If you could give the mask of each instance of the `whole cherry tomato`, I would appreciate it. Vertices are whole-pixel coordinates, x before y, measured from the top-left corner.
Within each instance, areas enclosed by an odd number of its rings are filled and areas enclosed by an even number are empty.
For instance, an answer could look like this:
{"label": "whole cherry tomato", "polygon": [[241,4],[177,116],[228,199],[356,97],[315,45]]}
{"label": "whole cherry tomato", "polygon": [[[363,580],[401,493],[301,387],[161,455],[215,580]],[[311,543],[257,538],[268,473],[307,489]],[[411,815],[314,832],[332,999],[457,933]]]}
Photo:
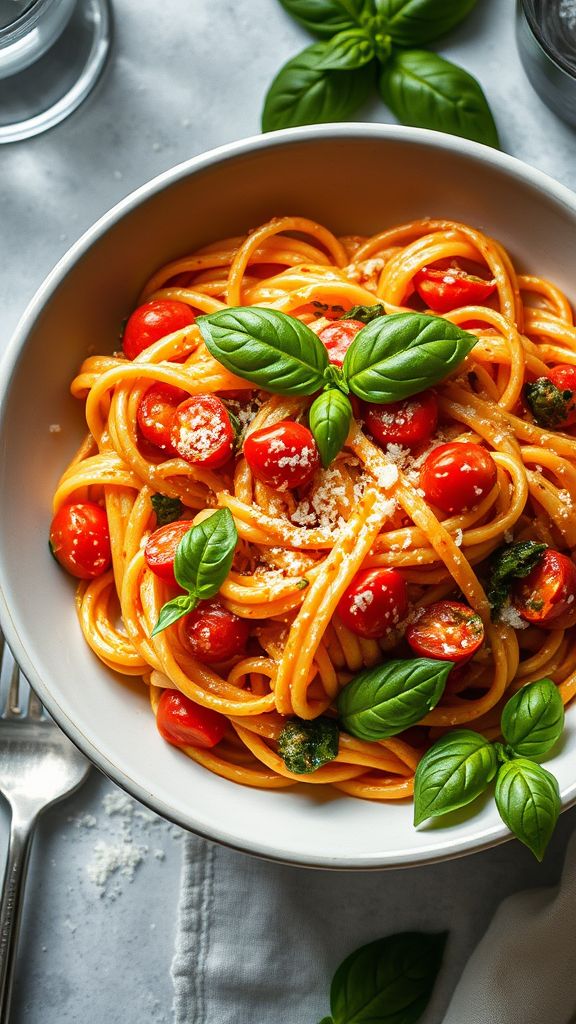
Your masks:
{"label": "whole cherry tomato", "polygon": [[497,478],[496,466],[490,454],[478,444],[466,442],[453,442],[436,447],[427,457],[420,475],[420,486],[423,490],[427,501],[449,514],[457,514],[477,506],[495,485]]}
{"label": "whole cherry tomato", "polygon": [[354,577],[338,603],[337,612],[344,625],[357,635],[366,638],[381,638],[407,615],[408,607],[407,585],[400,572],[394,569],[383,568],[379,569],[360,570]]}
{"label": "whole cherry tomato", "polygon": [[228,723],[225,716],[197,704],[178,691],[165,688],[160,698],[157,711],[157,727],[163,738],[175,746],[186,747],[210,748],[215,746],[223,739]]}
{"label": "whole cherry tomato", "polygon": [[432,267],[424,267],[414,275],[414,285],[418,294],[428,307],[436,312],[445,313],[462,306],[482,304],[496,290],[496,283],[494,279],[488,280],[467,273],[459,268],[436,269]]}
{"label": "whole cherry tomato", "polygon": [[191,464],[201,464],[207,468],[215,469],[225,464],[233,454],[235,437],[234,430],[224,403],[213,394],[200,394],[192,397],[181,403],[174,412],[170,427],[170,443],[177,454]]}
{"label": "whole cherry tomato", "polygon": [[170,455],[174,456],[175,452],[170,442],[170,431],[175,408],[187,398],[187,394],[184,390],[165,384],[160,383],[152,386],[142,397],[137,412],[137,422],[142,436],[157,448]]}
{"label": "whole cherry tomato", "polygon": [[311,481],[320,464],[319,453],[313,436],[310,430],[301,424],[290,420],[286,420],[253,432],[248,435],[244,443],[244,455],[253,474],[260,481],[273,488],[281,490],[303,486]]}
{"label": "whole cherry tomato", "polygon": [[515,585],[512,595],[512,603],[523,619],[531,624],[550,629],[567,629],[576,624],[576,566],[570,558],[555,550],[547,549],[539,562],[529,575]]}
{"label": "whole cherry tomato", "polygon": [[72,575],[81,579],[97,578],[111,566],[111,550],[107,517],[104,508],[94,503],[85,502],[62,506],[52,520],[49,539],[50,548],[57,561]]}
{"label": "whole cherry tomato", "polygon": [[149,537],[144,550],[144,555],[147,566],[153,573],[165,582],[176,585],[174,574],[174,560],[178,546],[183,537],[192,527],[192,522],[187,520],[169,523],[155,530]]}
{"label": "whole cherry tomato", "polygon": [[338,367],[342,367],[346,353],[351,343],[360,330],[365,326],[363,322],[352,319],[336,320],[325,326],[318,334],[328,353],[330,362]]}
{"label": "whole cherry tomato", "polygon": [[245,653],[250,631],[249,621],[238,616],[226,609],[216,600],[201,602],[185,619],[184,631],[187,644],[193,656],[203,663],[210,664],[226,661],[231,658]]}
{"label": "whole cherry tomato", "polygon": [[128,319],[122,341],[124,354],[128,359],[133,360],[148,347],[166,336],[195,322],[195,315],[188,305],[182,302],[175,300],[158,299],[147,302],[137,308]]}
{"label": "whole cherry tomato", "polygon": [[484,629],[481,617],[466,604],[459,602],[444,600],[433,604],[418,611],[414,620],[408,627],[405,635],[408,643],[414,652],[421,657],[452,661],[456,664],[461,664],[471,658],[481,646],[484,640]]}
{"label": "whole cherry tomato", "polygon": [[395,444],[408,448],[413,448],[430,440],[436,429],[438,420],[438,405],[434,392],[426,391],[413,397],[404,400],[383,405],[364,403],[362,415],[367,428],[377,442],[384,447],[388,444]]}

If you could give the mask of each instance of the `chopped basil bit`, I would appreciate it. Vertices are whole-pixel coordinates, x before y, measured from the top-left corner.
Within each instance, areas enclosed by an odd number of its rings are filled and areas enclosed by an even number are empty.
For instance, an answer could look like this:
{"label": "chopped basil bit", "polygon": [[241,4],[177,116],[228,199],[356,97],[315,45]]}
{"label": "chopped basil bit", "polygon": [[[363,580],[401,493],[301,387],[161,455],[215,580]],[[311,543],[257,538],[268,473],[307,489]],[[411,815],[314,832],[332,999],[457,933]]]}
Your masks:
{"label": "chopped basil bit", "polygon": [[151,503],[156,516],[158,528],[180,519],[184,507],[180,499],[171,497],[158,493],[151,496]]}
{"label": "chopped basil bit", "polygon": [[575,409],[575,396],[573,390],[560,390],[552,381],[545,377],[541,377],[532,383],[527,384],[525,388],[525,397],[535,420],[537,424],[546,428],[552,428],[557,427],[565,423],[569,413]]}
{"label": "chopped basil bit", "polygon": [[311,721],[296,719],[289,721],[281,731],[278,742],[278,750],[288,770],[295,774],[310,774],[337,756],[339,744],[339,729],[336,720],[320,717]]}
{"label": "chopped basil bit", "polygon": [[548,545],[531,541],[524,541],[500,548],[495,554],[491,563],[491,570],[487,590],[487,595],[492,611],[493,620],[497,619],[506,602],[511,587],[515,580],[526,578],[539,563]]}
{"label": "chopped basil bit", "polygon": [[361,322],[367,324],[379,317],[386,315],[384,307],[381,303],[377,303],[369,306],[365,305],[357,305],[353,307],[339,317],[340,320],[353,319]]}

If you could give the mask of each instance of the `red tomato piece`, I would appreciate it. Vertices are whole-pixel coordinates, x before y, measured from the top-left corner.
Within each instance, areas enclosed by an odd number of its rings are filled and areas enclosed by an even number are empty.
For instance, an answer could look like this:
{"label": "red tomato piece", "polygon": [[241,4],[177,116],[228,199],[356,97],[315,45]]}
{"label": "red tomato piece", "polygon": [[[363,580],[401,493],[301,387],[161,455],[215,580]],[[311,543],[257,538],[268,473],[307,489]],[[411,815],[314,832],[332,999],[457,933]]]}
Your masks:
{"label": "red tomato piece", "polygon": [[188,646],[193,656],[203,663],[210,664],[226,661],[236,656],[244,654],[249,637],[250,627],[249,621],[239,617],[222,606],[218,600],[200,602],[196,608],[186,617],[184,631]]}
{"label": "red tomato piece", "polygon": [[420,474],[420,487],[424,490],[427,501],[449,514],[457,514],[477,506],[492,489],[497,481],[496,466],[490,454],[479,445],[467,442],[454,442],[439,446],[428,455]]}
{"label": "red tomato piece", "polygon": [[560,364],[550,369],[547,376],[558,389],[564,393],[568,406],[564,420],[556,426],[560,427],[573,426],[576,422],[576,366],[567,364]]}
{"label": "red tomato piece", "polygon": [[193,323],[196,316],[189,306],[182,302],[175,300],[151,300],[137,308],[131,315],[126,324],[122,341],[124,354],[128,359],[133,360],[148,347],[166,336]]}
{"label": "red tomato piece", "polygon": [[352,319],[336,320],[325,327],[317,334],[328,352],[330,362],[338,367],[342,367],[346,353],[351,343],[360,330],[365,326],[362,322]]}
{"label": "red tomato piece", "polygon": [[213,394],[200,394],[192,397],[180,404],[174,412],[170,429],[170,443],[177,454],[191,464],[201,464],[208,468],[218,468],[225,464],[233,454],[235,435],[230,418],[223,402]]}
{"label": "red tomato piece", "polygon": [[86,502],[62,506],[53,518],[50,529],[49,542],[52,553],[65,570],[79,579],[88,579],[97,577],[104,573],[111,565],[111,550],[107,517],[104,508],[94,503]]}
{"label": "red tomato piece", "polygon": [[195,703],[177,690],[165,689],[161,695],[157,711],[157,727],[163,738],[175,746],[182,747],[190,746],[201,748],[210,748],[216,746],[224,737],[228,723],[225,716]]}
{"label": "red tomato piece", "polygon": [[470,659],[481,646],[484,640],[484,627],[481,617],[464,603],[444,600],[419,610],[413,622],[409,625],[405,635],[409,645],[418,656],[454,662],[458,665]]}
{"label": "red tomato piece", "polygon": [[552,549],[547,549],[539,563],[526,578],[520,581],[515,585],[512,596],[512,603],[523,619],[531,624],[550,629],[567,629],[576,624],[576,566],[570,558]]}
{"label": "red tomato piece", "polygon": [[384,405],[372,404],[363,404],[363,417],[369,431],[377,442],[384,447],[388,444],[396,444],[408,448],[412,448],[429,441],[436,429],[438,420],[438,406],[436,396],[430,390],[404,400]]}
{"label": "red tomato piece", "polygon": [[419,296],[427,305],[431,309],[437,312],[448,312],[461,306],[482,304],[496,290],[496,282],[493,278],[488,280],[469,274],[457,267],[450,267],[443,269],[436,269],[432,267],[424,267],[414,275],[413,283]]}
{"label": "red tomato piece", "polygon": [[244,443],[244,454],[251,470],[256,478],[270,487],[281,490],[303,486],[311,481],[320,464],[319,453],[311,431],[301,424],[290,420],[286,420],[250,433]]}
{"label": "red tomato piece", "polygon": [[142,397],[137,412],[137,422],[141,434],[146,440],[167,454],[174,455],[175,452],[170,442],[170,430],[175,408],[187,398],[187,394],[184,390],[165,384],[155,384]]}
{"label": "red tomato piece", "polygon": [[338,614],[344,625],[354,633],[364,638],[377,638],[382,637],[397,625],[406,616],[408,609],[407,585],[401,574],[395,569],[379,569],[361,570],[357,573],[342,596],[337,607]]}
{"label": "red tomato piece", "polygon": [[174,574],[174,560],[177,547],[184,536],[192,527],[192,522],[187,520],[169,523],[155,530],[150,536],[146,544],[144,552],[145,560],[148,567],[155,575],[169,584],[176,585]]}

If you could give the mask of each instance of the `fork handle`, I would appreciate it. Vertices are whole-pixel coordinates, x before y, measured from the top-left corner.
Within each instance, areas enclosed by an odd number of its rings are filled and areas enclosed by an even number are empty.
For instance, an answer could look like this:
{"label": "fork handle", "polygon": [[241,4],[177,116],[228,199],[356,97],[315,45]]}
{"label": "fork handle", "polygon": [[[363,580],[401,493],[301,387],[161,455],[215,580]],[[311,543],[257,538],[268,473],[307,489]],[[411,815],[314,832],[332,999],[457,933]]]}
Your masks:
{"label": "fork handle", "polygon": [[8,1024],[12,994],[19,929],[22,911],[24,889],[36,817],[25,822],[17,820],[12,814],[8,852],[2,894],[0,904],[0,1023]]}

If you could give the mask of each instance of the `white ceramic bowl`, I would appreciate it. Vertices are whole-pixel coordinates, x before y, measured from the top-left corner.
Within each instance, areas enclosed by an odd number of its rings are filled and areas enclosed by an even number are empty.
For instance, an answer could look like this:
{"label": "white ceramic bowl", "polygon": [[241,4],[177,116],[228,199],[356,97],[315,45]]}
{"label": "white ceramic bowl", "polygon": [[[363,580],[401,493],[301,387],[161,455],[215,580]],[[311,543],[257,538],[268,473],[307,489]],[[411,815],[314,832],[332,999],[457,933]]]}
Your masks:
{"label": "white ceramic bowl", "polygon": [[[324,222],[337,233],[369,233],[424,215],[467,221],[500,239],[521,267],[548,276],[576,300],[576,197],[548,177],[503,154],[450,136],[393,126],[343,125],[290,130],[233,144],[194,159],[163,174],[116,206],[76,243],[51,274],[28,308],[4,358],[1,375],[0,436],[1,440],[0,619],[15,656],[52,715],[75,742],[105,773],[150,807],[188,829],[236,848],[292,863],[330,868],[383,868],[439,860],[488,847],[508,837],[492,802],[449,826],[413,830],[411,804],[377,804],[305,786],[289,791],[260,791],[231,784],[194,764],[158,736],[143,686],[121,681],[102,667],[84,643],[75,615],[72,583],[48,555],[47,537],[53,488],[83,432],[82,407],[68,396],[69,383],[87,350],[110,350],[143,282],[156,267],[211,240],[240,233],[275,214],[301,214]],[[568,712],[567,741],[550,766],[559,779],[564,807],[576,799],[576,707]],[[62,425],[59,433],[49,432],[53,423]]]}

